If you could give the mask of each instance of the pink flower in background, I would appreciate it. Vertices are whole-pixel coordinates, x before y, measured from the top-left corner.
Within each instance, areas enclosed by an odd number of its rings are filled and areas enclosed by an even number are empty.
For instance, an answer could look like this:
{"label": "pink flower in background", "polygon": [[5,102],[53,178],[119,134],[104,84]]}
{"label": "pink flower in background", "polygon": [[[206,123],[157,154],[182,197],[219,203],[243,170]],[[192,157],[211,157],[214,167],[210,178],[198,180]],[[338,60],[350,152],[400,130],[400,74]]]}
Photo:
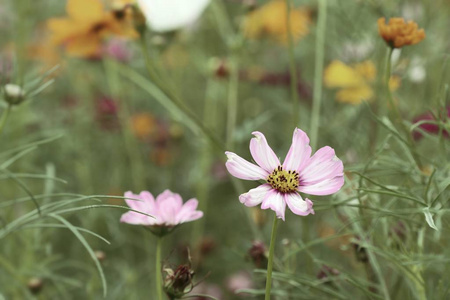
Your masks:
{"label": "pink flower in background", "polygon": [[[426,123],[418,126],[418,129],[419,128],[428,133],[437,135],[438,134],[440,129],[438,125],[436,124],[432,124]],[[417,117],[413,120],[413,124],[417,123],[421,121],[436,121],[435,117],[429,112],[427,112]],[[414,140],[420,140],[423,136],[421,132],[417,130],[413,131],[413,136]],[[443,111],[441,115],[441,119],[443,120],[447,119],[442,115],[446,113],[448,118],[450,119],[450,106],[448,106],[446,110]],[[443,133],[443,136],[448,138],[449,136],[449,132],[445,130],[443,130],[442,135]]]}
{"label": "pink flower in background", "polygon": [[189,199],[184,205],[180,194],[173,193],[169,190],[165,190],[164,192],[157,196],[156,201],[151,193],[147,191],[143,191],[138,195],[131,192],[126,192],[124,196],[128,199],[125,200],[129,207],[137,211],[153,216],[154,218],[132,211],[123,214],[120,220],[121,222],[135,225],[139,225],[161,227],[174,227],[180,224],[196,220],[203,216],[203,212],[196,210],[199,202],[195,199]]}
{"label": "pink flower in background", "polygon": [[102,129],[107,130],[114,130],[119,128],[118,112],[119,108],[117,103],[112,99],[108,97],[101,97],[97,99],[96,106],[96,119]]}
{"label": "pink flower in background", "polygon": [[234,294],[239,294],[239,290],[246,289],[252,289],[253,287],[253,283],[251,275],[248,272],[244,271],[240,271],[228,277],[226,284],[227,288]]}
{"label": "pink flower in background", "polygon": [[130,48],[129,47],[128,42],[126,39],[122,38],[112,38],[108,40],[108,42],[104,45],[103,49],[103,53],[113,58],[118,61],[123,62],[129,62],[132,58],[132,52]]}
{"label": "pink flower in background", "polygon": [[262,209],[271,209],[276,212],[277,217],[285,220],[285,214],[286,204],[294,214],[304,216],[314,213],[312,201],[308,199],[304,200],[298,192],[314,195],[330,195],[340,190],[344,183],[343,162],[336,157],[334,149],[327,146],[320,149],[312,156],[308,136],[301,130],[296,128],[293,135],[292,144],[283,164],[281,164],[278,158],[269,146],[265,137],[261,132],[252,132],[255,137],[250,140],[250,152],[257,165],[251,163],[232,152],[226,152],[228,159],[225,165],[232,176],[246,180],[265,180],[265,183],[239,196],[240,202],[249,207],[261,204]]}

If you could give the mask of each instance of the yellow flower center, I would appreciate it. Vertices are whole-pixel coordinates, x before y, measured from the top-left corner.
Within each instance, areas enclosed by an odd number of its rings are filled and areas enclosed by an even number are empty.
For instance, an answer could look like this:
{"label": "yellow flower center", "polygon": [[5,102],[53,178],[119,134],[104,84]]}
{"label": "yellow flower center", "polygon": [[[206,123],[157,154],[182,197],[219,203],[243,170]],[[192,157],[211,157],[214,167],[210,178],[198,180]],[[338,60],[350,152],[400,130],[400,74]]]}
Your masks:
{"label": "yellow flower center", "polygon": [[278,166],[278,168],[273,171],[268,177],[267,182],[275,189],[283,193],[295,192],[299,184],[299,174],[295,171],[287,171],[283,170],[282,166]]}

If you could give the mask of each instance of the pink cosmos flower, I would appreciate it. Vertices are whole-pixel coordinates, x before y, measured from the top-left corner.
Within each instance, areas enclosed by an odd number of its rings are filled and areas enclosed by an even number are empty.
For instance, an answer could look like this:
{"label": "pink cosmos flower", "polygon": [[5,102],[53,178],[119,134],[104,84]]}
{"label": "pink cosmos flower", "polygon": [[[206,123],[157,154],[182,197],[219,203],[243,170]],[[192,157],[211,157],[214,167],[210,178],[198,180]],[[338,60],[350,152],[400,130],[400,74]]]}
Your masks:
{"label": "pink cosmos flower", "polygon": [[[120,220],[121,222],[135,225],[139,225],[159,227],[174,227],[180,224],[196,220],[203,216],[203,212],[196,210],[199,202],[195,199],[189,199],[184,205],[180,194],[173,193],[169,190],[165,190],[164,192],[157,196],[156,201],[151,193],[147,191],[143,191],[138,195],[131,192],[127,192],[123,195],[128,199],[124,199],[130,208],[144,213],[153,216],[154,218],[132,211],[123,214]],[[140,201],[131,199],[139,199]]]}
{"label": "pink cosmos flower", "polygon": [[296,127],[293,134],[292,145],[282,165],[278,158],[268,144],[264,135],[260,132],[252,132],[255,137],[250,140],[250,152],[257,165],[251,163],[232,152],[225,152],[228,158],[226,166],[230,174],[238,178],[246,180],[263,180],[267,182],[239,196],[240,202],[249,207],[261,204],[262,209],[271,209],[276,212],[277,217],[285,220],[285,213],[286,203],[294,214],[304,216],[314,213],[312,200],[304,199],[298,192],[314,195],[330,195],[340,190],[344,183],[343,164],[336,156],[333,148],[326,146],[320,149],[312,156],[308,135]]}

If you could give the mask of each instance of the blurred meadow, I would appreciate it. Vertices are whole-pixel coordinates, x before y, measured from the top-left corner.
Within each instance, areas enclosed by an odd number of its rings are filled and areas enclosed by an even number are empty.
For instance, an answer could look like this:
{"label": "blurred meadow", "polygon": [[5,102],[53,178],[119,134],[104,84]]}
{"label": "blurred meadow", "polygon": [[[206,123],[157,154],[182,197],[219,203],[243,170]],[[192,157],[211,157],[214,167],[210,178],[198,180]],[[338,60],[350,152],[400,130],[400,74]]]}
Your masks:
{"label": "blurred meadow", "polygon": [[[399,0],[87,0],[1,0],[0,11],[0,299],[264,299],[274,208],[248,207],[240,203],[238,196],[258,186],[255,182],[236,179],[227,172],[225,151],[231,151],[252,162],[248,146],[253,132],[261,131],[282,161],[289,149],[295,127],[308,134],[313,153],[324,146],[332,147],[344,166],[345,184],[333,195],[310,196],[314,210],[304,217],[286,209],[285,222],[279,222],[274,247],[271,299],[450,299],[450,205],[450,128],[449,1]],[[195,197],[204,216],[185,224],[166,227],[127,224],[121,216],[131,208],[123,193],[149,191],[155,198],[167,189],[182,196],[183,202]],[[153,234],[161,228],[171,231],[162,239]]]}

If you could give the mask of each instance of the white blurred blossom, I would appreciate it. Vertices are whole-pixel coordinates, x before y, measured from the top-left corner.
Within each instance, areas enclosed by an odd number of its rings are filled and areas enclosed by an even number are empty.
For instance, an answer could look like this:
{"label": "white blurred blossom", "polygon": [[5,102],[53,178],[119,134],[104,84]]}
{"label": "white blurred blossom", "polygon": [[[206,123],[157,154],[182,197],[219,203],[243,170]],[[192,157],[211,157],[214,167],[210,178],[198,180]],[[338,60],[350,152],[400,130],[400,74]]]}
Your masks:
{"label": "white blurred blossom", "polygon": [[149,26],[153,31],[162,32],[170,31],[185,27],[192,24],[199,18],[210,2],[210,0],[137,0],[138,4],[146,17]]}

